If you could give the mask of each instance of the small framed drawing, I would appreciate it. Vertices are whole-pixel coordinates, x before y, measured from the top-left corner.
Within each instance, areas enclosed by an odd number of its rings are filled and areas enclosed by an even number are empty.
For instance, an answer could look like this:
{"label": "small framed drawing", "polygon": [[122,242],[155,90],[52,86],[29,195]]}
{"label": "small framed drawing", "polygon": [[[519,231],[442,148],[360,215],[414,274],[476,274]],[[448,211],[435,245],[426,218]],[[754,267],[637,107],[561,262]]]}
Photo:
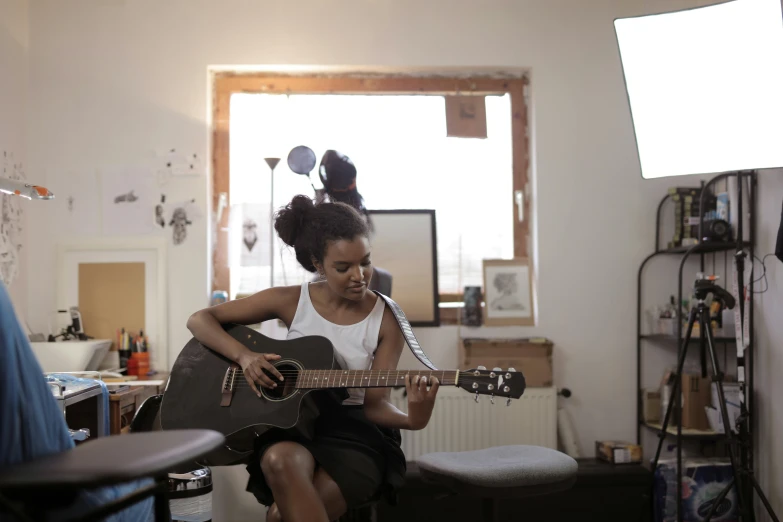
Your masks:
{"label": "small framed drawing", "polygon": [[516,258],[511,260],[495,259],[483,260],[484,289],[485,300],[484,311],[484,324],[488,326],[500,326],[513,325],[534,326],[536,318],[533,303],[533,296],[532,271],[527,258]]}

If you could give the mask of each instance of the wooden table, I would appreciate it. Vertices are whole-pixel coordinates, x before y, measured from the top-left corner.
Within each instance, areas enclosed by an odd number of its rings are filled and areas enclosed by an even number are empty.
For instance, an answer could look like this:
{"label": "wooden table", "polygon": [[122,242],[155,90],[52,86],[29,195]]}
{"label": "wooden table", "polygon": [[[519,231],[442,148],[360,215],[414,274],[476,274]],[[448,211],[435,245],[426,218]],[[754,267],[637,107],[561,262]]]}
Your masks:
{"label": "wooden table", "polygon": [[125,433],[129,432],[131,421],[143,402],[151,396],[163,393],[169,374],[168,372],[159,372],[151,376],[139,377],[135,376],[116,379],[108,378],[104,380],[111,391],[121,386],[130,386],[120,391],[110,393],[110,431],[112,435]]}
{"label": "wooden table", "polygon": [[110,393],[110,411],[109,415],[110,423],[110,435],[130,433],[130,424],[138,408],[141,404],[142,387],[138,386],[132,386],[123,390]]}

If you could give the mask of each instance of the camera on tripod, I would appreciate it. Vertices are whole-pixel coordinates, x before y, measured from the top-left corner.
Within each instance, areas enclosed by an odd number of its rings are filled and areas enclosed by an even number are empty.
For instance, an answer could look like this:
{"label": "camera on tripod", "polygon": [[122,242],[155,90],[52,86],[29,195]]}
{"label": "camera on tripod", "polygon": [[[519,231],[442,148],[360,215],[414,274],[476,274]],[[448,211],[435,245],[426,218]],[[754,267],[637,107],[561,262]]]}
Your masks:
{"label": "camera on tripod", "polygon": [[736,303],[735,298],[725,289],[715,284],[716,276],[711,276],[705,277],[702,275],[695,280],[694,291],[697,300],[704,301],[711,292],[714,299],[720,302],[728,309],[733,309]]}

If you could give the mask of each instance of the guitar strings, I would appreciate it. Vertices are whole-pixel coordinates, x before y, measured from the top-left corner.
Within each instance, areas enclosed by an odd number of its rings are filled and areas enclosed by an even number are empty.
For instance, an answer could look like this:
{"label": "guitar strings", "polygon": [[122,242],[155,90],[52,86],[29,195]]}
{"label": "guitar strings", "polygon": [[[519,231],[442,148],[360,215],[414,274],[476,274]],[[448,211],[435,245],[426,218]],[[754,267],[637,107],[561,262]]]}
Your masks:
{"label": "guitar strings", "polygon": [[[383,375],[383,372],[387,372],[385,375],[389,376],[391,372],[398,373],[397,377],[402,377],[406,375],[419,376],[427,376],[432,377],[435,371],[431,372],[425,371],[418,373],[389,370],[351,370],[349,371],[363,372],[361,377],[363,377],[369,374],[370,376]],[[284,370],[279,372],[282,376],[291,375],[301,375],[307,372],[320,372],[313,375],[345,375],[343,370]],[[464,376],[476,376],[471,372],[460,371],[457,375]],[[439,372],[445,377],[454,375],[456,370],[452,371]]]}
{"label": "guitar strings", "polygon": [[[344,370],[285,370],[280,372],[283,376],[296,377],[298,382],[300,376],[304,380],[313,380],[316,375],[303,375],[305,371],[319,372],[318,377],[327,382],[331,380],[339,380],[339,377],[344,375]],[[362,374],[360,380],[366,380],[379,379],[384,376],[388,381],[397,381],[412,373],[395,370],[355,370],[369,373],[371,375]],[[446,385],[451,384],[451,378],[455,371],[436,371],[443,374],[439,380],[446,381]],[[235,381],[234,386],[251,387],[245,379]],[[476,376],[471,372],[460,371],[457,376],[467,378]],[[422,375],[427,372],[426,370],[421,373],[413,374],[413,376],[423,376],[432,378],[435,371],[429,373],[431,375]],[[391,376],[390,372],[401,373],[404,375]],[[355,376],[346,377],[346,379],[355,381]],[[325,372],[336,372],[327,375]],[[389,372],[385,376],[381,372]]]}
{"label": "guitar strings", "polygon": [[[279,373],[284,377],[288,376],[295,377],[302,376],[306,378],[315,378],[313,377],[326,378],[341,377],[345,376],[348,378],[367,378],[383,377],[401,379],[408,375],[414,377],[418,376],[429,377],[450,378],[454,376],[456,372],[446,372],[440,375],[436,375],[423,373],[419,373],[413,374],[400,372],[395,375],[391,375],[391,373],[384,373],[386,370],[378,370],[374,372],[365,371],[361,374],[355,374],[347,375],[339,371],[332,373],[325,373],[330,371],[311,370],[307,371],[316,371],[320,373],[307,375],[304,371],[283,371]],[[459,377],[476,377],[472,372],[458,372]],[[272,375],[266,375],[271,378],[275,377]],[[245,376],[238,373],[237,376]]]}
{"label": "guitar strings", "polygon": [[[309,371],[312,372],[358,372],[389,372],[418,375],[428,373],[433,374],[431,373],[453,374],[458,371],[460,374],[473,375],[473,371],[463,370],[391,370],[379,369],[357,370],[342,370],[336,369],[332,370],[320,369],[308,369],[298,370],[300,369],[291,370],[286,369],[279,372],[282,373],[300,373]],[[495,370],[498,374],[508,373],[502,370]]]}

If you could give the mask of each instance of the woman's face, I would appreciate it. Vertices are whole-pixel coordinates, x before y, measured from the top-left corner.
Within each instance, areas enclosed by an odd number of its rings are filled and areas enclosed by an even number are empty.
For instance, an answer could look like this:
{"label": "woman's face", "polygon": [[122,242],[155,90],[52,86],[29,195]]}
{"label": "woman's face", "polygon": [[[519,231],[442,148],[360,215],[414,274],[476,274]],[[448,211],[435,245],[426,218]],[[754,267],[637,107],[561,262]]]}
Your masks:
{"label": "woman's face", "polygon": [[327,243],[323,266],[319,267],[324,274],[329,288],[338,295],[347,299],[358,301],[364,297],[373,273],[373,269],[370,258],[371,251],[368,237],[358,236],[351,240],[339,240]]}

